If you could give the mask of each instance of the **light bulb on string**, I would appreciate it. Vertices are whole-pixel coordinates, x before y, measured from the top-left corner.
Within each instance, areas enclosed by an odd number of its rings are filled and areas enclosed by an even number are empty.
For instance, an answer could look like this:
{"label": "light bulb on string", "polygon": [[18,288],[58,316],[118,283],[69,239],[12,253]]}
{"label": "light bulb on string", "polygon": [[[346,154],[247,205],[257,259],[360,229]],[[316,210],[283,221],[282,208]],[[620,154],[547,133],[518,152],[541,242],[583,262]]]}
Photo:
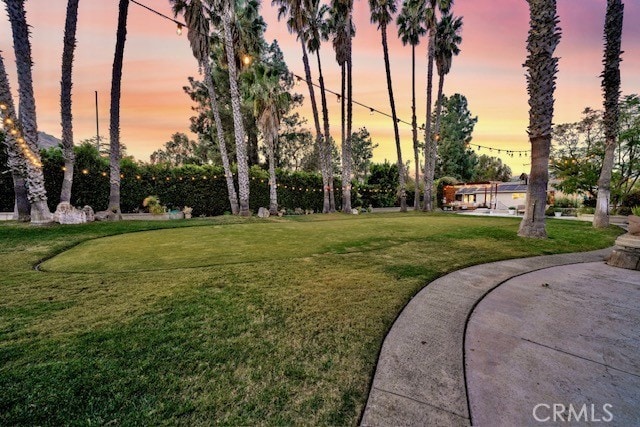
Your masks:
{"label": "light bulb on string", "polygon": [[177,27],[176,34],[179,36],[181,36],[183,31],[182,28],[183,30],[183,25],[179,23],[178,22]]}

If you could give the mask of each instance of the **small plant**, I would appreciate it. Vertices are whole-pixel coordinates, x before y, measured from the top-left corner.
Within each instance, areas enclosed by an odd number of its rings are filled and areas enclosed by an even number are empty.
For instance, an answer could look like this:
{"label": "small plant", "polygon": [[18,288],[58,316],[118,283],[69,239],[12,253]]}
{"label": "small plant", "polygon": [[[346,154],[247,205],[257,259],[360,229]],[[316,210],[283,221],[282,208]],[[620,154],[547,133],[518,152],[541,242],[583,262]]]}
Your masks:
{"label": "small plant", "polygon": [[553,216],[555,211],[554,207],[553,206],[549,206],[545,211],[545,215],[548,216]]}
{"label": "small plant", "polygon": [[640,217],[640,205],[639,205],[631,208],[631,211],[634,216]]}
{"label": "small plant", "polygon": [[558,207],[555,207],[553,210],[554,213],[558,212],[562,213],[560,212],[563,212],[563,209]]}
{"label": "small plant", "polygon": [[144,199],[143,203],[143,207],[144,207],[148,208],[149,212],[154,215],[156,215],[163,214],[165,209],[164,207],[160,205],[160,201],[158,197],[159,196],[149,196]]}
{"label": "small plant", "polygon": [[508,210],[514,210],[517,208],[514,206],[510,206],[509,205]]}
{"label": "small plant", "polygon": [[191,215],[194,208],[186,206],[182,209],[182,212],[186,215]]}
{"label": "small plant", "polygon": [[578,212],[580,214],[594,214],[595,212],[595,208],[593,207],[584,206],[580,208],[579,207]]}

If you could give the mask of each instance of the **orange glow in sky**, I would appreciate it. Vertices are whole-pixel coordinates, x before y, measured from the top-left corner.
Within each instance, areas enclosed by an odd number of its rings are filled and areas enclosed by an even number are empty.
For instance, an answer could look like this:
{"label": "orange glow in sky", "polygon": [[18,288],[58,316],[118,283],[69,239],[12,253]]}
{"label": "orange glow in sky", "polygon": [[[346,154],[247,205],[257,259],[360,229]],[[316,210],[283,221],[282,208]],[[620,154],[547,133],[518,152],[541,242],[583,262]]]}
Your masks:
{"label": "orange glow in sky", "polygon": [[[529,148],[527,137],[528,111],[524,63],[528,22],[528,7],[524,0],[456,0],[453,13],[464,18],[462,53],[454,58],[451,72],[445,79],[444,94],[461,93],[468,98],[470,110],[479,117],[472,143],[504,150],[524,150]],[[121,138],[129,153],[144,161],[177,131],[188,132],[192,103],[181,87],[188,84],[187,77],[199,74],[185,35],[177,36],[176,25],[130,3],[122,83]],[[602,31],[606,5],[604,0],[558,0],[562,38],[556,54],[560,58],[554,122],[561,123],[578,120],[584,107],[601,108]],[[80,1],[76,53],[73,74],[74,138],[76,142],[96,136],[94,90],[99,92],[100,136],[109,136],[109,97],[118,8],[118,1]],[[32,26],[32,43],[38,123],[41,130],[59,137],[61,133],[59,103],[61,57],[66,5],[65,1],[43,2],[26,2],[28,23]],[[368,1],[358,0],[355,4],[356,35],[353,48],[354,99],[382,111],[390,111],[385,76],[380,33],[369,20]],[[640,1],[626,1],[623,33],[622,94],[640,93]],[[411,49],[400,44],[395,26],[389,26],[391,67],[398,117],[411,122]],[[391,119],[354,105],[354,130],[366,125],[379,147],[374,151],[374,161],[395,160],[396,154]],[[262,5],[262,14],[268,25],[266,36],[268,42],[277,39],[291,71],[304,76],[299,43],[277,19],[276,9],[267,2]],[[426,60],[426,38],[417,48],[417,123],[425,122]],[[17,103],[17,85],[10,29],[6,16],[0,23],[0,45]],[[340,87],[340,72],[330,43],[324,43],[321,54],[327,87],[338,92]],[[333,136],[339,142],[340,126],[340,105],[332,94],[328,98]],[[410,125],[400,124],[404,161],[413,159]],[[509,157],[503,154],[502,159],[518,174],[529,169],[529,158]],[[144,4],[172,16],[168,0],[143,0]],[[301,112],[313,127],[309,104],[305,102]],[[295,88],[308,97],[305,84]],[[317,79],[317,66],[312,59],[313,76]]]}

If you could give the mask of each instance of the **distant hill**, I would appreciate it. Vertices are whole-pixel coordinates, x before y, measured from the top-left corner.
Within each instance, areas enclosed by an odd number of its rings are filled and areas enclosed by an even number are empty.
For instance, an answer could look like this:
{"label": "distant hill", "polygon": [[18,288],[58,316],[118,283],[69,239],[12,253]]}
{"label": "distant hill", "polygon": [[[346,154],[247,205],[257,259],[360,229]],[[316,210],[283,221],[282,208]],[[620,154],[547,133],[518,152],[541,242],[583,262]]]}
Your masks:
{"label": "distant hill", "polygon": [[41,131],[38,134],[38,146],[42,149],[46,149],[54,147],[58,147],[61,143],[61,140],[51,135]]}

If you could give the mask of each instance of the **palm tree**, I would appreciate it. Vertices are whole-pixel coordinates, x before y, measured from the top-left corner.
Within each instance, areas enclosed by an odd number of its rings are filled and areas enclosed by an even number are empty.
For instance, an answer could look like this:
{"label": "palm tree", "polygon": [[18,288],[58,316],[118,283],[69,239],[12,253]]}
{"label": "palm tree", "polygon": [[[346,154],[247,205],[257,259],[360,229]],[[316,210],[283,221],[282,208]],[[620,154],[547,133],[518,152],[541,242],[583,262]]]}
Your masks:
{"label": "palm tree", "polygon": [[398,161],[397,160],[399,179],[399,191],[401,203],[401,212],[407,212],[404,164],[402,158],[399,131],[393,92],[388,48],[387,37],[387,26],[392,20],[392,16],[396,11],[396,3],[392,0],[369,0],[369,4],[371,12],[371,23],[378,23],[378,28],[381,32],[387,84],[392,115],[394,130]]}
{"label": "palm tree", "polygon": [[29,200],[31,204],[31,224],[37,224],[48,223],[52,221],[52,216],[47,204],[47,199],[41,162],[37,144],[38,138],[36,110],[33,88],[31,48],[29,38],[29,28],[26,19],[23,0],[4,0],[11,24],[18,74],[19,111],[18,124],[15,118],[11,119],[16,126],[16,135],[21,134],[25,144],[30,153],[30,158],[26,161],[27,177],[26,181]]}
{"label": "palm tree", "polygon": [[342,154],[341,158],[342,168],[342,211],[346,213],[351,213],[350,186],[352,157],[350,140],[347,129],[347,115],[345,114],[347,97],[346,91],[347,79],[347,68],[349,56],[349,40],[350,42],[348,12],[346,3],[335,1],[330,11],[331,18],[328,24],[329,30],[333,35],[332,43],[335,53],[336,60],[341,68],[341,93],[339,97],[341,104],[341,150]]}
{"label": "palm tree", "polygon": [[253,104],[254,114],[257,120],[257,124],[264,138],[267,149],[269,166],[270,203],[269,210],[273,215],[278,214],[277,187],[275,168],[275,146],[277,142],[281,118],[289,108],[291,101],[290,94],[284,90],[280,82],[282,77],[273,69],[261,64],[256,66],[250,80],[248,95]]}
{"label": "palm tree", "polygon": [[236,18],[236,7],[235,0],[222,0],[219,4],[216,0],[214,9],[221,14],[224,40],[229,76],[229,81],[236,147],[236,153],[238,169],[239,198],[240,212],[240,216],[250,216],[249,203],[249,176],[247,146],[245,139],[245,132],[241,108],[241,99],[238,84],[238,73],[237,71],[234,38],[232,32],[232,25]]}
{"label": "palm tree", "polygon": [[230,205],[232,214],[237,215],[239,211],[238,201],[228,155],[225,136],[219,109],[216,88],[213,81],[210,59],[210,41],[206,35],[210,34],[209,22],[205,6],[201,0],[193,0],[189,2],[182,0],[169,0],[173,5],[173,11],[176,16],[183,12],[188,30],[187,36],[194,56],[203,70],[205,86],[209,94],[210,107],[212,112],[217,133],[218,145],[225,175]]}
{"label": "palm tree", "polygon": [[120,0],[119,5],[118,25],[117,29],[116,42],[112,72],[110,115],[110,190],[108,210],[114,214],[112,219],[121,220],[120,195],[120,105],[122,72],[124,49],[127,31],[126,27],[128,11],[129,0]]}
{"label": "palm tree", "polygon": [[305,0],[303,10],[306,15],[305,21],[307,24],[304,30],[304,38],[307,42],[308,52],[316,54],[318,68],[324,131],[324,139],[323,144],[319,147],[320,167],[326,169],[322,171],[322,176],[327,178],[327,182],[322,184],[328,188],[329,202],[329,212],[335,211],[335,201],[332,195],[333,190],[332,163],[330,152],[329,142],[331,141],[330,126],[326,94],[321,63],[320,50],[322,40],[328,40],[329,32],[329,24],[324,16],[331,10],[327,5],[321,5],[319,0]]}
{"label": "palm tree", "polygon": [[599,179],[596,208],[592,225],[597,228],[607,227],[609,223],[609,210],[611,179],[618,132],[620,85],[620,73],[619,66],[621,59],[621,42],[624,6],[621,0],[608,0],[604,32],[605,42],[604,67],[602,85],[604,92],[604,106],[605,154]]}
{"label": "palm tree", "polygon": [[415,78],[415,49],[420,41],[420,37],[427,33],[424,26],[425,4],[422,0],[405,0],[396,22],[398,27],[398,35],[404,45],[410,44],[412,48],[412,130],[414,154],[415,176],[415,180],[416,186],[414,198],[414,210],[418,210],[420,198],[419,184],[419,169],[420,167],[419,156],[418,133],[416,111]]}
{"label": "palm tree", "polygon": [[74,150],[72,120],[72,112],[71,108],[72,104],[71,94],[72,84],[72,71],[76,41],[76,32],[79,0],[68,0],[65,28],[63,53],[62,58],[61,101],[62,144],[65,162],[64,175],[60,197],[60,202],[70,203],[73,180],[73,172],[75,159]]}
{"label": "palm tree", "polygon": [[528,134],[532,149],[531,168],[528,184],[525,211],[519,230],[518,235],[525,237],[546,238],[545,222],[546,194],[548,179],[548,167],[552,130],[552,123],[554,107],[554,93],[558,59],[552,56],[560,40],[560,32],[557,25],[556,0],[528,0],[530,12],[530,28],[527,43],[528,56],[524,64],[527,68],[527,82],[529,97],[529,123]]}
{"label": "palm tree", "polygon": [[437,26],[435,48],[435,57],[437,72],[439,77],[437,98],[436,105],[436,120],[434,128],[435,137],[432,143],[432,154],[429,159],[430,163],[429,168],[435,171],[438,150],[437,146],[439,139],[442,105],[444,77],[448,74],[451,68],[453,56],[459,54],[460,50],[458,46],[462,40],[459,34],[462,28],[462,19],[459,17],[454,17],[450,13],[446,13],[442,17]]}
{"label": "palm tree", "polygon": [[[425,10],[425,19],[426,25],[429,35],[427,53],[427,77],[425,141],[425,154],[424,177],[425,192],[423,203],[423,211],[433,211],[433,188],[435,172],[435,163],[429,160],[436,155],[433,145],[433,135],[431,134],[432,106],[433,68],[435,53],[435,39],[437,24],[437,12],[446,13],[451,7],[453,0],[427,0],[427,6]],[[430,168],[433,163],[434,169]]]}
{"label": "palm tree", "polygon": [[295,33],[301,44],[303,64],[305,71],[305,77],[309,92],[316,134],[316,141],[320,155],[320,169],[323,176],[323,196],[324,194],[323,209],[324,213],[332,212],[336,209],[331,207],[330,198],[333,194],[331,190],[331,176],[329,175],[330,169],[326,164],[327,156],[323,156],[322,153],[330,149],[328,140],[323,140],[318,110],[306,46],[305,31],[308,25],[307,20],[308,15],[306,14],[301,0],[272,0],[272,4],[278,5],[278,20],[287,16],[287,27],[290,33]]}
{"label": "palm tree", "polygon": [[[5,146],[8,158],[7,163],[12,175],[15,196],[14,215],[14,219],[19,221],[26,222],[30,220],[30,205],[26,185],[27,167],[25,157],[20,149],[20,144],[15,136],[9,131],[3,134],[2,139]],[[8,79],[2,56],[0,54],[0,102],[2,118],[0,119],[4,124],[7,117],[13,122],[18,123],[12,98]]]}

